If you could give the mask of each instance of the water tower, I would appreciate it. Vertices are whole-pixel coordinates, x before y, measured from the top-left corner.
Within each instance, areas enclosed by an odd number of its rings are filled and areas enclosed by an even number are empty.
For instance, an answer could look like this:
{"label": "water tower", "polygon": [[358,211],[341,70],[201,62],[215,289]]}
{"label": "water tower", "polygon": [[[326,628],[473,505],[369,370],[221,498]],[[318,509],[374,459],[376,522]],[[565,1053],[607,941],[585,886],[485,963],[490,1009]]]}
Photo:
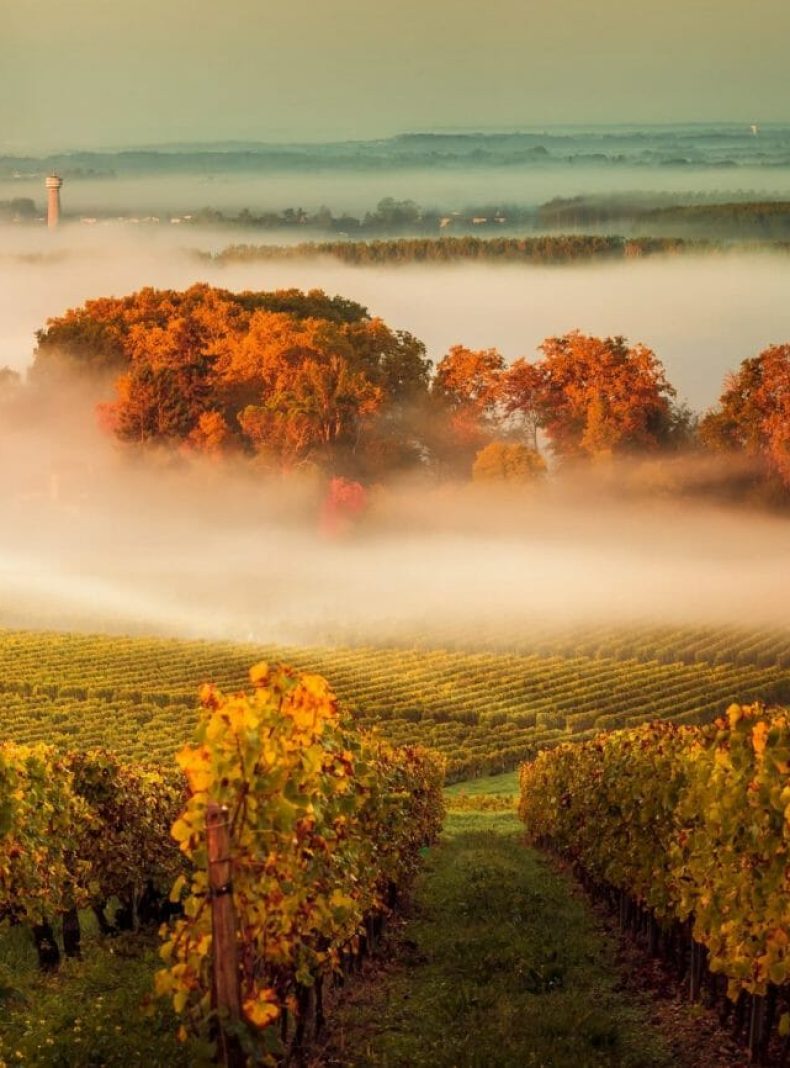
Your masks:
{"label": "water tower", "polygon": [[60,189],[63,183],[63,179],[59,175],[52,174],[46,178],[45,183],[48,194],[47,219],[48,228],[52,230],[56,229],[59,223],[60,207]]}

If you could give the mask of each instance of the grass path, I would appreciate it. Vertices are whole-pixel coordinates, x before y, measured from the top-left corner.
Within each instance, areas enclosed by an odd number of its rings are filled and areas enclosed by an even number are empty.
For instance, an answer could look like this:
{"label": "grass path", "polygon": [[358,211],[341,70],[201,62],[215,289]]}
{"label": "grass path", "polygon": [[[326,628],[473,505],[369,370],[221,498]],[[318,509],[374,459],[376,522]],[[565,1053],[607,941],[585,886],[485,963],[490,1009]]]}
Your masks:
{"label": "grass path", "polygon": [[454,1068],[587,1068],[662,1068],[673,1063],[662,1039],[648,1021],[648,1006],[621,990],[611,947],[604,943],[586,904],[567,880],[521,842],[520,824],[509,812],[450,812],[442,842],[428,853],[406,924],[394,934],[394,958],[345,992],[337,1009],[328,1050],[319,1063],[359,1068],[364,1066]]}

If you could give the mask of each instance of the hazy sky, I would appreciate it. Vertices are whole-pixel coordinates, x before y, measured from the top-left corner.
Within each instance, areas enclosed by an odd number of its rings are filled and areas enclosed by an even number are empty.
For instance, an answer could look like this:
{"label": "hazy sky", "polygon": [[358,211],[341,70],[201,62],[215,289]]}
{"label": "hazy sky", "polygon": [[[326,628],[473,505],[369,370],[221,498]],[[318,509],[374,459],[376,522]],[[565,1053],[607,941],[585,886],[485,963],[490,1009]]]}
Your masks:
{"label": "hazy sky", "polygon": [[3,0],[0,39],[0,151],[210,139],[325,139],[385,135],[406,130],[454,126],[539,126],[552,123],[693,121],[697,120],[780,121],[790,120],[787,63],[790,17],[789,0],[545,0],[293,0],[277,3],[259,0]]}

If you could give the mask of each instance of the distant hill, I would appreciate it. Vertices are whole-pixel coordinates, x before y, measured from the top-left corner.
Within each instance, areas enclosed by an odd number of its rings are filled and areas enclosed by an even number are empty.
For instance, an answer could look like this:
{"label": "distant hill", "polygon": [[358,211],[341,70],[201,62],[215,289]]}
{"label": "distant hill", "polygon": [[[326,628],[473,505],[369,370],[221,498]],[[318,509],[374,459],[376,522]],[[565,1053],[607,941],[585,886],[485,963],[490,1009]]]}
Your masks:
{"label": "distant hill", "polygon": [[0,178],[19,174],[43,174],[54,169],[68,177],[179,172],[233,172],[307,169],[316,167],[344,169],[484,167],[596,165],[616,167],[651,166],[715,168],[750,167],[790,167],[790,126],[768,125],[755,132],[746,123],[703,126],[553,128],[502,132],[414,132],[376,140],[313,143],[271,143],[242,141],[175,144],[106,150],[63,152],[42,157],[0,155]]}

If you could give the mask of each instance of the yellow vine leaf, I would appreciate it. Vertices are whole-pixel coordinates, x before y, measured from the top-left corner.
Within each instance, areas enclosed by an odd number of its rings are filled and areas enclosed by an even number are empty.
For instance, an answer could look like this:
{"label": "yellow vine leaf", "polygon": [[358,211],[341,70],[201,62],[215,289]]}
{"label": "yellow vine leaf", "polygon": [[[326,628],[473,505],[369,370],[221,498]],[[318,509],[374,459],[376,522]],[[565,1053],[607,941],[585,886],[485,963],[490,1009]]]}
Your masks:
{"label": "yellow vine leaf", "polygon": [[250,1022],[256,1027],[263,1028],[271,1024],[280,1014],[280,1010],[277,1004],[270,999],[277,997],[273,990],[267,988],[260,991],[256,997],[245,1001],[243,1007],[245,1015]]}
{"label": "yellow vine leaf", "polygon": [[762,757],[765,752],[769,730],[769,725],[764,721],[760,721],[754,726],[752,734],[752,740],[755,753],[758,757]]}

